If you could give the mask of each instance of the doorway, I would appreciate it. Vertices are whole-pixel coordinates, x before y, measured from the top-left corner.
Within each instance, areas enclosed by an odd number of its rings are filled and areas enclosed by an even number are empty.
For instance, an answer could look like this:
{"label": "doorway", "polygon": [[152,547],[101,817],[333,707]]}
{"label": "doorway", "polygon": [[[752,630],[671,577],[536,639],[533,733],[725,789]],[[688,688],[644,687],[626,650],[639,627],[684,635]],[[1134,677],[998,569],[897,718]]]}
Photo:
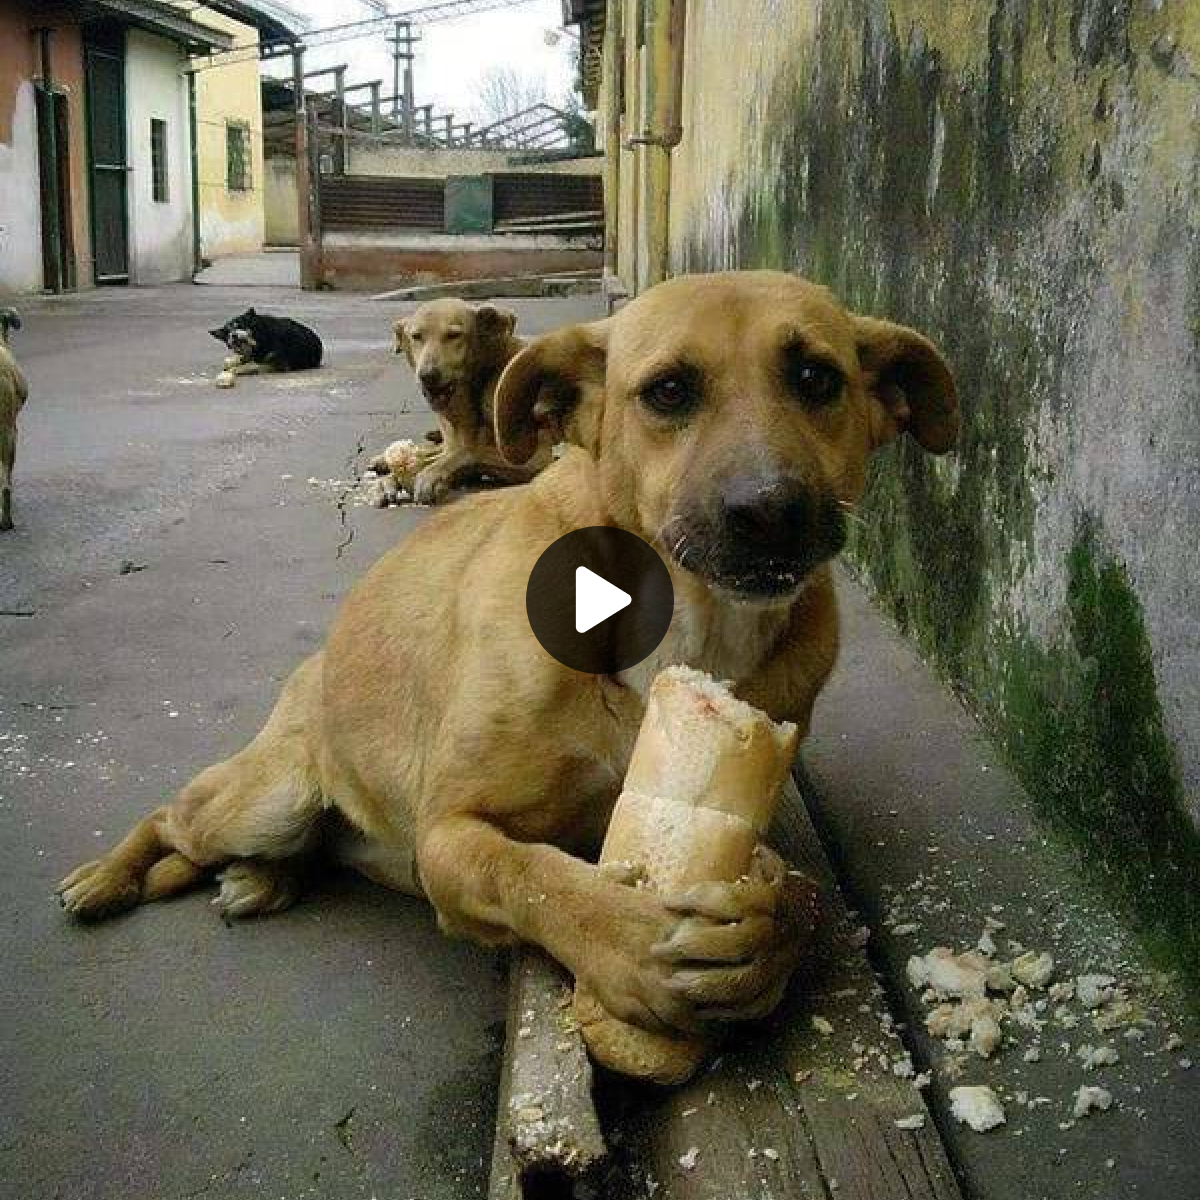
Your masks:
{"label": "doorway", "polygon": [[85,44],[85,76],[86,82],[90,188],[90,209],[95,283],[100,284],[127,283],[129,278],[128,220],[128,163],[127,159],[124,34],[120,27],[88,26]]}

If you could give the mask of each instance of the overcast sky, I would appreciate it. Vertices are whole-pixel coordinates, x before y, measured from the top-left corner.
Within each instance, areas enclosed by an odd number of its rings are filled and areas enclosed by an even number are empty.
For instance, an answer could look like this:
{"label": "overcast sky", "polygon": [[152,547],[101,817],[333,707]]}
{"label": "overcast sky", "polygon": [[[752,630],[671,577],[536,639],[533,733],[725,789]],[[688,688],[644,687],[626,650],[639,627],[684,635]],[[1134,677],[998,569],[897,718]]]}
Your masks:
{"label": "overcast sky", "polygon": [[[561,0],[532,0],[518,7],[421,27],[414,68],[416,104],[435,103],[439,110],[453,110],[463,119],[474,109],[475,86],[481,74],[492,64],[514,67],[529,76],[546,80],[549,96],[560,101],[570,91],[572,76],[569,56],[570,38],[564,35],[555,46],[547,46],[546,31],[562,31]],[[392,61],[383,30],[357,39],[310,50],[306,55],[306,70],[347,63],[347,83],[384,79],[384,95],[391,93]],[[286,0],[290,7],[307,15],[315,29],[373,16],[372,8],[358,0]],[[419,0],[388,0],[391,12],[403,12],[419,5]],[[271,68],[271,74],[283,73],[280,68]]]}

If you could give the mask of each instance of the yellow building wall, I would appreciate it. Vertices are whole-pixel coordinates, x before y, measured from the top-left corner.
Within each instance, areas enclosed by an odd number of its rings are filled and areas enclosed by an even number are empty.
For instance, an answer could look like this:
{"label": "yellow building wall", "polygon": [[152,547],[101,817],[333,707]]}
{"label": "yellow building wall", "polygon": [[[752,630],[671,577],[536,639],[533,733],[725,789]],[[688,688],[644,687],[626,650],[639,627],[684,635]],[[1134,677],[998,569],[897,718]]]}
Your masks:
{"label": "yellow building wall", "polygon": [[[672,153],[669,228],[670,272],[762,267],[796,271],[830,287],[852,309],[908,323],[934,338],[954,368],[965,413],[958,456],[933,462],[902,441],[877,456],[852,540],[851,557],[878,597],[991,729],[1048,822],[1079,846],[1099,877],[1138,912],[1155,939],[1200,979],[1200,925],[1195,910],[1200,864],[1200,625],[1195,618],[1195,564],[1200,548],[1195,464],[1200,460],[1200,75],[1200,6],[1193,0],[1020,5],[983,0],[686,0],[682,140]],[[609,21],[624,13],[626,88],[619,154],[617,269],[625,286],[640,291],[646,274],[646,149],[628,149],[646,83],[635,21],[667,0],[609,0]],[[1041,1186],[1032,1162],[1021,1192],[1033,1195]]]}
{"label": "yellow building wall", "polygon": [[[208,67],[205,60],[194,60],[196,86],[197,162],[201,256],[208,261],[232,254],[261,251],[265,233],[265,179],[263,155],[263,128],[258,54],[252,54],[223,66]],[[245,191],[229,191],[227,184],[227,122],[245,122],[251,127],[251,188]],[[258,46],[258,30],[202,7],[189,14],[192,18],[233,35],[237,48]]]}

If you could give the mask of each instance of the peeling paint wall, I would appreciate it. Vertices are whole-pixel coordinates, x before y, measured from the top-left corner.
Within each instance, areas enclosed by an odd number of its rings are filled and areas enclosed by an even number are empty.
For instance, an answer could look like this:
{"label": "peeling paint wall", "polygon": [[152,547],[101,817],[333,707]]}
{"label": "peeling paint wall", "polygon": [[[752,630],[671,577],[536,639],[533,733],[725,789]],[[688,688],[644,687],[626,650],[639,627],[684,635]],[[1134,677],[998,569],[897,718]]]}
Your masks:
{"label": "peeling paint wall", "polygon": [[[0,292],[31,292],[43,288],[42,236],[36,90],[41,74],[40,48],[32,30],[36,10],[29,6],[0,7]],[[67,105],[69,194],[68,199],[70,238],[77,280],[81,284],[89,283],[92,275],[88,213],[85,113],[81,36],[79,26],[67,25],[53,29],[51,40],[51,68],[55,90],[66,98]]]}
{"label": "peeling paint wall", "polygon": [[7,136],[0,135],[0,292],[29,292],[41,289],[43,278],[41,217],[38,179],[37,124],[34,83],[28,79],[21,79],[14,88],[14,103]]}
{"label": "peeling paint wall", "polygon": [[[880,600],[990,725],[1048,818],[1075,838],[1085,855],[1156,923],[1155,909],[1172,910],[1175,931],[1200,921],[1200,599],[1196,585],[1200,537],[1200,5],[1182,0],[767,0],[688,0],[683,142],[674,154],[671,217],[673,270],[783,266],[830,284],[851,307],[917,325],[944,346],[959,379],[967,420],[959,456],[934,462],[905,444],[888,449],[876,462],[854,558]],[[633,171],[622,173],[622,222],[632,204]],[[632,283],[631,249],[623,239],[621,275]],[[1200,931],[1186,951],[1200,965]]]}

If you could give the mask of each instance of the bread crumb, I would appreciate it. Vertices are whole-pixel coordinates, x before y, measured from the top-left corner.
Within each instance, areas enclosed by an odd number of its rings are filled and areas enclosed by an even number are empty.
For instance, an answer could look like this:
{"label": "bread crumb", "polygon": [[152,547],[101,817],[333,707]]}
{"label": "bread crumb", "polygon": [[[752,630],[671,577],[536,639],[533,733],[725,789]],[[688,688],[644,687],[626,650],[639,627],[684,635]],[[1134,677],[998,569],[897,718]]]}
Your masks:
{"label": "bread crumb", "polygon": [[1095,1009],[1113,998],[1116,980],[1111,974],[1093,973],[1076,977],[1076,996],[1080,1003],[1088,1009]]}
{"label": "bread crumb", "polygon": [[812,1028],[823,1036],[827,1037],[832,1035],[834,1031],[832,1023],[822,1016],[817,1015],[812,1017],[811,1022]]}
{"label": "bread crumb", "polygon": [[1040,990],[1046,987],[1053,975],[1055,965],[1053,957],[1045,952],[1027,951],[1012,961],[1012,974],[1018,982],[1033,990]]}
{"label": "bread crumb", "polygon": [[914,1131],[924,1128],[926,1122],[925,1113],[916,1113],[908,1116],[894,1120],[894,1125],[899,1129],[907,1131]]}
{"label": "bread crumb", "polygon": [[961,1123],[966,1124],[976,1132],[986,1132],[1006,1122],[1004,1110],[995,1092],[986,1085],[954,1087],[950,1092],[952,1114]]}
{"label": "bread crumb", "polygon": [[1078,1057],[1082,1059],[1083,1069],[1087,1071],[1093,1071],[1105,1066],[1114,1065],[1120,1061],[1120,1057],[1117,1051],[1111,1047],[1104,1047],[1094,1048],[1089,1045],[1083,1045],[1077,1052]]}
{"label": "bread crumb", "polygon": [[1094,1110],[1105,1111],[1111,1107],[1113,1102],[1112,1093],[1101,1087],[1083,1085],[1076,1091],[1073,1109],[1073,1116],[1077,1119],[1084,1117]]}
{"label": "bread crumb", "polygon": [[697,1163],[700,1151],[698,1147],[692,1145],[684,1154],[679,1157],[678,1162],[682,1169],[689,1172],[693,1170]]}

